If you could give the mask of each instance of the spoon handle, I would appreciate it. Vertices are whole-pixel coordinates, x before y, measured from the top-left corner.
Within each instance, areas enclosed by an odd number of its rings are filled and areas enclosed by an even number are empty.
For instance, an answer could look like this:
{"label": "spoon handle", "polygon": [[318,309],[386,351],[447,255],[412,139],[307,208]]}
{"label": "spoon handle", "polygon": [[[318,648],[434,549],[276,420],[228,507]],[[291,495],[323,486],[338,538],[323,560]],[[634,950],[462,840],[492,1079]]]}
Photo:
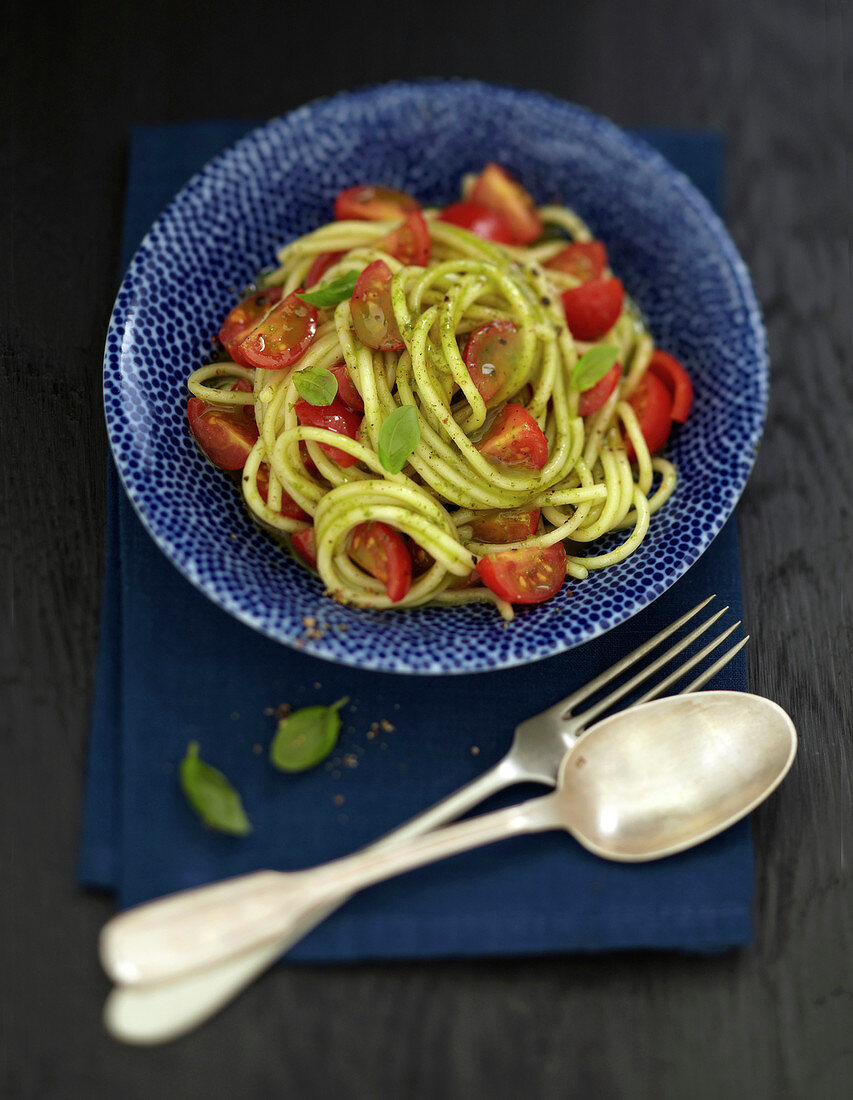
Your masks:
{"label": "spoon handle", "polygon": [[288,946],[307,932],[306,920],[315,907],[325,907],[365,887],[408,870],[510,836],[559,827],[554,795],[546,795],[391,846],[365,850],[310,870],[287,874],[265,871],[184,892],[121,914],[106,925],[101,934],[101,958],[107,973],[117,981],[132,984],[163,981],[190,972],[261,945],[286,940]]}

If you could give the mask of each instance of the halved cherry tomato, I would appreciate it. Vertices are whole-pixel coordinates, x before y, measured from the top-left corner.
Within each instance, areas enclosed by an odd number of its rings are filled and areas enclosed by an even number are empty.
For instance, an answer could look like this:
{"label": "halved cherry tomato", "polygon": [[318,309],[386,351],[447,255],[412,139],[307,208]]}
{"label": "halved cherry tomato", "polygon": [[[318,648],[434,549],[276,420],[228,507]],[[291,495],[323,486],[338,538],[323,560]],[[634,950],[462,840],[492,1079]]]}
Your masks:
{"label": "halved cherry tomato", "polygon": [[337,396],[351,409],[358,412],[364,412],[364,402],[358,390],[352,382],[346,362],[342,361],[331,368],[331,372],[335,377],[338,383]]}
{"label": "halved cherry tomato", "polygon": [[574,338],[583,341],[595,341],[609,331],[618,319],[622,309],[624,298],[624,290],[621,281],[615,278],[593,280],[563,292],[561,297],[567,324]]}
{"label": "halved cherry tomato", "polygon": [[412,559],[412,572],[414,577],[420,576],[428,571],[435,563],[435,559],[418,543],[408,536],[405,536],[406,544]]}
{"label": "halved cherry tomato", "polygon": [[387,220],[403,218],[408,212],[419,208],[418,202],[411,196],[401,191],[378,185],[367,184],[354,186],[341,191],[335,199],[335,219],[340,220]]}
{"label": "halved cherry tomato", "polygon": [[500,597],[514,604],[530,604],[543,602],[553,597],[561,586],[566,575],[566,552],[562,543],[558,542],[550,547],[507,550],[484,557],[477,564],[477,571],[484,583]]}
{"label": "halved cherry tomato", "polygon": [[496,163],[490,163],[484,169],[475,182],[467,198],[471,201],[480,203],[496,211],[507,225],[518,244],[527,244],[541,236],[543,227],[533,199],[523,187],[508,175],[506,171]]}
{"label": "halved cherry tomato", "polygon": [[218,334],[220,341],[235,362],[248,367],[255,365],[244,358],[240,348],[242,342],[281,298],[282,290],[281,286],[273,286],[257,291],[242,301],[229,312]]}
{"label": "halved cherry tomato", "polygon": [[614,391],[621,377],[622,367],[617,362],[598,382],[580,394],[578,408],[579,416],[587,416],[601,408]]}
{"label": "halved cherry tomato", "polygon": [[521,541],[534,535],[539,527],[540,509],[524,510],[499,510],[488,512],[471,524],[475,540],[488,543],[501,543]]}
{"label": "halved cherry tomato", "polygon": [[607,256],[606,249],[602,242],[594,240],[582,242],[573,242],[554,256],[545,264],[546,268],[558,270],[571,275],[584,282],[600,278],[607,264]]}
{"label": "halved cherry tomato", "polygon": [[548,460],[548,445],[545,436],[537,423],[522,405],[509,402],[497,417],[486,435],[477,446],[481,454],[489,460],[513,467],[524,467],[530,470],[541,470]]}
{"label": "halved cherry tomato", "polygon": [[[506,397],[505,385],[518,372],[519,360],[523,341],[517,324],[508,320],[497,320],[485,324],[473,330],[466,344],[463,356],[468,372],[486,404],[502,391]],[[519,386],[511,384],[510,392],[514,392]]]}
{"label": "halved cherry tomato", "polygon": [[693,388],[690,378],[682,364],[671,355],[659,349],[655,349],[652,354],[648,369],[665,383],[672,396],[672,419],[682,423],[686,420],[692,406]]}
{"label": "halved cherry tomato", "polygon": [[190,431],[207,458],[223,470],[238,470],[243,468],[250,452],[258,438],[258,430],[254,420],[248,420],[244,414],[242,405],[229,408],[218,407],[191,396],[187,408]]}
{"label": "halved cherry tomato", "polygon": [[[653,454],[665,444],[670,434],[672,423],[672,404],[670,396],[664,383],[654,374],[647,371],[628,400],[638,420],[639,426],[649,450]],[[637,457],[629,438],[626,442],[626,448],[629,460],[633,461]]]}
{"label": "halved cherry tomato", "polygon": [[277,370],[286,368],[298,360],[313,340],[317,329],[318,315],[316,308],[301,301],[297,296],[302,290],[292,293],[277,304],[243,340],[238,348],[248,366]]}
{"label": "halved cherry tomato", "polygon": [[[299,399],[295,405],[295,411],[300,423],[311,426],[321,428],[356,439],[362,419],[361,415],[350,409],[336,398],[329,406],[313,406],[303,399]],[[348,467],[357,462],[357,458],[333,446],[323,443],[321,447],[329,457],[343,467]]]}
{"label": "halved cherry tomato", "polygon": [[393,256],[405,265],[425,266],[429,261],[431,250],[431,244],[428,227],[419,209],[408,212],[402,225],[376,243],[376,247]]}
{"label": "halved cherry tomato", "polygon": [[291,534],[291,543],[295,551],[307,562],[316,569],[317,561],[316,539],[315,529],[312,525]]}
{"label": "halved cherry tomato", "polygon": [[402,350],[405,346],[400,335],[391,300],[391,285],[392,273],[385,261],[377,260],[366,266],[357,280],[351,300],[351,309],[354,327],[359,338],[364,344],[378,350]]}
{"label": "halved cherry tomato", "polygon": [[[282,487],[279,512],[283,516],[297,520],[307,518],[307,514]],[[268,504],[269,482],[269,467],[263,463],[259,465],[256,479],[258,491],[264,503]]]}
{"label": "halved cherry tomato", "polygon": [[462,201],[448,205],[438,216],[438,220],[461,227],[483,239],[497,243],[506,244],[515,244],[515,238],[509,227],[497,211],[480,202]]}
{"label": "halved cherry tomato", "polygon": [[305,281],[306,290],[318,284],[326,271],[345,254],[341,251],[320,253],[313,262],[311,267],[308,272]]}
{"label": "halved cherry tomato", "polygon": [[412,558],[402,536],[392,528],[378,521],[369,521],[355,527],[350,536],[348,549],[350,557],[363,569],[386,585],[386,594],[392,602],[399,602],[410,590],[412,575]]}

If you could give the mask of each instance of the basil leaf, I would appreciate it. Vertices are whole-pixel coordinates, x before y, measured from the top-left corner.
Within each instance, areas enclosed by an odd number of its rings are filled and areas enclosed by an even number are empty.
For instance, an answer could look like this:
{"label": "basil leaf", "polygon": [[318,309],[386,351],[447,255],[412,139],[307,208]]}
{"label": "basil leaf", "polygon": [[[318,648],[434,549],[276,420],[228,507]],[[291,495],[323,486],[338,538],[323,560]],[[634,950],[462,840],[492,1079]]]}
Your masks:
{"label": "basil leaf", "polygon": [[328,706],[310,706],[294,712],[280,721],[276,733],[270,746],[270,758],[273,765],[280,770],[288,772],[300,772],[314,767],[327,757],[337,742],[341,724],[339,709],[349,701],[347,696]]}
{"label": "basil leaf", "polygon": [[308,304],[320,307],[328,307],[336,305],[342,301],[351,297],[360,273],[352,271],[328,283],[323,284],[314,291],[296,294],[298,298]]}
{"label": "basil leaf", "polygon": [[393,474],[399,473],[420,442],[420,430],[416,408],[411,405],[402,405],[391,412],[381,425],[378,442],[378,456],[381,464],[389,472]]}
{"label": "basil leaf", "polygon": [[320,367],[311,367],[294,373],[293,378],[294,384],[301,397],[313,406],[330,406],[338,393],[338,383],[336,378],[328,369]]}
{"label": "basil leaf", "polygon": [[241,836],[252,832],[252,827],[243,808],[240,795],[221,772],[199,758],[199,743],[193,740],[187,747],[185,758],[181,762],[179,775],[181,788],[191,807],[207,826],[221,832]]}
{"label": "basil leaf", "polygon": [[571,386],[576,390],[582,392],[589,389],[604,377],[618,359],[618,349],[611,344],[600,344],[588,350],[576,363],[571,376]]}

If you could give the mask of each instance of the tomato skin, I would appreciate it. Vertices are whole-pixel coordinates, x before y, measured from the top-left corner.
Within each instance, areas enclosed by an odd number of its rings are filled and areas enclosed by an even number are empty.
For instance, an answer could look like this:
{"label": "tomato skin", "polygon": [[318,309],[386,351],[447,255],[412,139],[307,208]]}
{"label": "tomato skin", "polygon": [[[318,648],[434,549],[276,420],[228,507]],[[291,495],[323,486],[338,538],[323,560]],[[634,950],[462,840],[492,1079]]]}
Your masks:
{"label": "tomato skin", "polygon": [[428,264],[431,252],[431,242],[427,225],[419,208],[408,212],[402,225],[376,243],[377,248],[393,256],[406,266],[424,266]]}
{"label": "tomato skin", "polygon": [[[307,514],[282,486],[281,495],[281,503],[278,512],[283,516],[297,520],[307,518]],[[256,477],[258,491],[264,504],[268,504],[269,482],[269,470],[266,463],[260,463]]]}
{"label": "tomato skin", "polygon": [[543,226],[534,202],[530,194],[497,163],[489,163],[483,170],[475,182],[468,196],[469,200],[489,207],[499,214],[510,230],[518,244],[528,244],[542,236]]}
{"label": "tomato skin", "polygon": [[601,277],[607,264],[607,253],[604,244],[597,240],[582,242],[572,242],[553,257],[544,265],[548,269],[554,269],[573,276],[585,283]]}
{"label": "tomato skin", "polygon": [[292,533],[290,537],[293,548],[307,563],[316,569],[317,563],[316,534],[313,525],[296,532]]}
{"label": "tomato skin", "polygon": [[558,542],[552,546],[543,548],[510,549],[486,556],[477,563],[477,572],[482,580],[495,594],[513,604],[531,604],[543,602],[553,597],[560,588],[566,575],[566,552],[563,544]]}
{"label": "tomato skin", "polygon": [[618,384],[622,374],[622,365],[616,362],[607,373],[594,385],[579,395],[578,414],[583,417],[587,416],[599,410],[611,395]]}
{"label": "tomato skin", "polygon": [[241,470],[258,438],[258,430],[254,420],[247,420],[242,407],[222,408],[190,396],[187,409],[190,431],[201,449],[212,463],[223,470]]}
{"label": "tomato skin", "polygon": [[239,364],[248,367],[254,366],[243,355],[240,346],[242,342],[249,334],[281,299],[282,291],[280,285],[259,290],[243,300],[229,312],[219,331],[218,338],[233,360]]}
{"label": "tomato skin", "polygon": [[364,402],[358,390],[352,381],[346,363],[342,361],[331,368],[331,372],[335,377],[338,383],[338,390],[337,395],[344,404],[354,411],[364,412]]}
{"label": "tomato skin", "polygon": [[615,278],[593,280],[562,292],[561,298],[568,326],[575,339],[589,342],[597,340],[608,332],[616,322],[621,312],[624,300],[624,289],[621,281]]}
{"label": "tomato skin", "polygon": [[511,230],[499,213],[481,202],[461,201],[448,205],[438,216],[439,221],[458,226],[485,240],[501,244],[515,244],[515,238]]}
{"label": "tomato skin", "polygon": [[[326,429],[356,440],[363,417],[360,414],[350,409],[337,398],[328,406],[313,406],[303,399],[299,399],[294,406],[297,417],[302,424]],[[333,446],[323,443],[321,447],[328,456],[342,467],[348,467],[359,461],[356,457]]]}
{"label": "tomato skin", "polygon": [[476,447],[485,458],[511,467],[523,467],[530,470],[541,470],[548,460],[548,445],[545,436],[537,423],[522,405],[509,402],[497,417],[486,435]]}
{"label": "tomato skin", "polygon": [[363,270],[356,283],[351,300],[351,309],[354,327],[359,338],[366,346],[379,350],[402,350],[405,346],[401,337],[393,309],[391,294],[392,271],[383,260],[375,260]]}
{"label": "tomato skin", "polygon": [[496,320],[478,327],[470,334],[464,350],[463,357],[470,376],[486,405],[502,390],[507,380],[513,373],[514,367],[512,361],[513,355],[519,353],[521,341],[518,325],[508,320]]}
{"label": "tomato skin", "polygon": [[693,388],[691,380],[687,372],[680,362],[668,353],[656,348],[653,352],[647,369],[663,381],[672,394],[672,419],[681,423],[686,420],[692,406]]}
{"label": "tomato skin", "polygon": [[279,370],[290,366],[300,358],[314,338],[318,323],[318,314],[316,308],[301,301],[297,296],[301,288],[279,302],[244,339],[239,347],[247,365],[264,369]]}
{"label": "tomato skin", "polygon": [[349,539],[348,553],[359,566],[386,585],[386,594],[392,602],[399,602],[410,590],[412,577],[412,557],[401,535],[386,524],[376,521],[369,521],[354,528]]}
{"label": "tomato skin", "polygon": [[485,514],[472,523],[473,536],[477,541],[489,543],[501,543],[521,541],[534,535],[538,528],[540,516],[539,508],[525,511],[513,510],[499,510]]}
{"label": "tomato skin", "polygon": [[361,184],[343,190],[336,196],[334,208],[336,220],[391,220],[402,219],[409,211],[419,209],[419,204],[413,197],[401,191],[379,185]]}
{"label": "tomato skin", "polygon": [[[654,374],[647,371],[628,400],[637,417],[640,428],[649,450],[653,454],[666,444],[672,425],[671,411],[672,405],[669,393],[664,383]],[[632,444],[627,438],[626,447],[629,460],[634,461],[637,455]]]}
{"label": "tomato skin", "polygon": [[320,253],[313,262],[311,267],[308,272],[305,281],[306,289],[310,289],[319,283],[326,271],[345,254],[341,251]]}

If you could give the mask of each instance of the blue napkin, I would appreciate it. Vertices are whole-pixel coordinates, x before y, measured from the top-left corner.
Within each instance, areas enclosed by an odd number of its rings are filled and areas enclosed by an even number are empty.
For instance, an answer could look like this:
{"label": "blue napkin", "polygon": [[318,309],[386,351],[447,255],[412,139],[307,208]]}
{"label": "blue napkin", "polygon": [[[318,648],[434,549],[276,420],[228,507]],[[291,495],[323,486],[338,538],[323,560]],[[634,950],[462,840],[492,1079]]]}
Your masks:
{"label": "blue napkin", "polygon": [[[715,593],[740,617],[741,599],[736,524],[731,519],[706,553],[666,595],[621,627],[577,650],[523,668],[459,677],[403,677],[336,666],[279,645],[235,621],[195,590],[164,557],[139,522],[112,468],[109,475],[109,522],[99,664],[90,744],[80,882],[114,890],[120,906],[257,868],[299,868],[346,854],[378,837],[472,778],[504,754],[515,724],[578,687],[708,594]],[[403,876],[359,894],[293,949],[289,958],[316,961],[541,953],[640,947],[708,951],[748,942],[751,934],[752,847],[747,821],[698,848],[650,865],[622,865],[595,859],[562,832],[514,839]],[[132,139],[123,254],[124,265],[152,220],[182,183],[213,154],[243,134],[249,124],[230,121],[137,128]],[[289,777],[273,770],[266,758],[278,704],[328,703],[349,695],[339,746],[329,761],[309,773]],[[200,741],[202,757],[225,772],[241,793],[254,827],[251,836],[238,839],[207,831],[188,808],[178,787],[177,766],[192,739]],[[696,182],[718,209],[721,201],[722,148],[718,136],[707,133],[656,131],[643,134]],[[745,689],[745,663],[740,656],[717,678],[716,687]],[[490,800],[489,808],[542,792],[531,785]]]}

